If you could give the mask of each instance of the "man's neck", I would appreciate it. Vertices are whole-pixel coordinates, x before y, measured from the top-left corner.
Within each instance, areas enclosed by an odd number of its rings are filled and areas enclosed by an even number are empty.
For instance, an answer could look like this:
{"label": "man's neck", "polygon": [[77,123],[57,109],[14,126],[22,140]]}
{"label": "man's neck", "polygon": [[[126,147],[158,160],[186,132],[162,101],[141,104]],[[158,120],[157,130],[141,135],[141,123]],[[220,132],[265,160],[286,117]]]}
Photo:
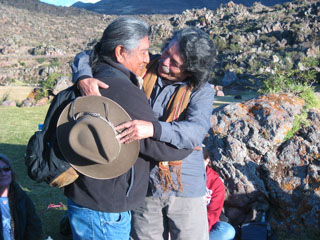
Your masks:
{"label": "man's neck", "polygon": [[131,71],[121,64],[110,59],[104,59],[105,63],[106,62],[113,67],[117,69],[126,75],[132,82],[134,84],[139,87],[139,82],[136,75]]}
{"label": "man's neck", "polygon": [[168,80],[164,78],[161,78],[163,85],[164,86],[170,85],[174,83],[173,81]]}

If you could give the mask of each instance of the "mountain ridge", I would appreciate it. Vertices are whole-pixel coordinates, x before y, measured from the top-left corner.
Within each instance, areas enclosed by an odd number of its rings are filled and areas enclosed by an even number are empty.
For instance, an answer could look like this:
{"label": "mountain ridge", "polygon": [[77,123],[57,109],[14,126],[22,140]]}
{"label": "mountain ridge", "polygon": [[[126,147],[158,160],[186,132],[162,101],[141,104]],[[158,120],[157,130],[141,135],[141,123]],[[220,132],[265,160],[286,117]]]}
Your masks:
{"label": "mountain ridge", "polygon": [[[96,3],[84,3],[80,1],[77,2],[72,5],[73,7],[82,8],[87,10],[104,14],[126,14],[130,15],[135,14],[178,14],[182,12],[187,9],[197,9],[206,8],[211,10],[215,10],[222,4],[227,4],[231,0],[151,0],[102,0]],[[289,0],[259,0],[261,1],[253,0],[234,0],[233,2],[236,4],[242,4],[248,7],[252,6],[254,2],[259,2],[264,5],[268,6],[272,6],[276,4],[281,4],[285,2],[292,2]]]}
{"label": "mountain ridge", "polygon": [[[290,71],[298,68],[302,71],[313,68],[320,73],[319,59],[320,55],[320,2],[315,0],[297,0],[292,3],[287,3],[270,7],[257,3],[250,7],[230,2],[215,10],[201,9],[188,9],[179,14],[173,14],[135,15],[151,25],[150,42],[150,53],[159,53],[163,40],[171,37],[173,32],[180,29],[193,26],[198,27],[210,35],[219,53],[215,65],[212,84],[220,84],[226,77],[238,81],[241,86],[257,87],[264,80],[279,70]],[[54,73],[66,76],[71,74],[69,65],[74,55],[84,49],[90,49],[100,38],[107,25],[118,16],[93,13],[73,8],[57,7],[47,4],[43,12],[41,7],[37,12],[29,5],[34,6],[40,2],[33,0],[12,0],[11,5],[1,4],[5,0],[0,0],[0,25],[5,26],[2,30],[0,37],[0,85],[8,85],[17,83],[30,84],[36,84],[47,79],[50,74]],[[16,4],[20,7],[10,6]],[[80,13],[75,14],[74,9]]]}
{"label": "mountain ridge", "polygon": [[41,2],[38,0],[0,0],[0,4],[7,6],[10,6],[19,9],[23,9],[27,10],[31,12],[41,12],[41,13],[63,17],[63,16],[74,15],[84,14],[91,15],[97,15],[98,13],[91,11],[87,11],[87,10],[83,8],[69,7],[65,7],[57,6]]}

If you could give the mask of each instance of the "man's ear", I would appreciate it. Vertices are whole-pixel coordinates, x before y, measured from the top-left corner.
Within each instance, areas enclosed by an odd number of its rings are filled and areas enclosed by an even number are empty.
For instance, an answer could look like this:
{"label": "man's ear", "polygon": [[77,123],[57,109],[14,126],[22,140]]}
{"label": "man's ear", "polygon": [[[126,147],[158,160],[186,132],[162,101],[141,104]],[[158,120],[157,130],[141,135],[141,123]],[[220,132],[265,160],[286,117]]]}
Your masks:
{"label": "man's ear", "polygon": [[115,55],[117,62],[122,63],[124,61],[124,57],[125,49],[122,45],[118,45],[115,49],[114,52],[115,50]]}

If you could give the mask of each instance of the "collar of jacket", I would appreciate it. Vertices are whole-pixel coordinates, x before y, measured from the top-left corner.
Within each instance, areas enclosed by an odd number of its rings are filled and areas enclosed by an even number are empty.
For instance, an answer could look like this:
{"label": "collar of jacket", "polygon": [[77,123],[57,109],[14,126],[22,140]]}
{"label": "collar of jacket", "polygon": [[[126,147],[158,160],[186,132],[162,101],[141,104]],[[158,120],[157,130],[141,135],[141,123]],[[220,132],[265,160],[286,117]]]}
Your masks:
{"label": "collar of jacket", "polygon": [[[171,85],[170,83],[169,85],[175,86],[179,85],[183,86],[188,85],[190,85],[190,80],[189,78],[183,81],[172,81]],[[162,79],[159,75],[158,78],[157,84],[161,87],[163,87],[163,83],[162,81],[163,77]],[[165,78],[164,80],[166,80]],[[170,81],[169,79],[168,81]]]}
{"label": "collar of jacket", "polygon": [[139,82],[135,74],[121,64],[114,61],[109,58],[103,58],[103,63],[107,64],[120,71],[126,75],[132,82],[134,84],[139,87]]}

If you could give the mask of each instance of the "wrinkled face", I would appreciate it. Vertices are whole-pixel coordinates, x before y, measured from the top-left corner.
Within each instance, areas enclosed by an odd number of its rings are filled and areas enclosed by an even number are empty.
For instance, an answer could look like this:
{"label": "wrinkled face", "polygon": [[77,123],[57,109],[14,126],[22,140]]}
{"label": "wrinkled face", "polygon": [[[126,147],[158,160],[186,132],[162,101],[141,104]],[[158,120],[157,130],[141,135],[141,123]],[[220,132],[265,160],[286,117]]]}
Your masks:
{"label": "wrinkled face", "polygon": [[11,169],[4,161],[0,160],[0,187],[5,187],[9,186],[12,180]]}
{"label": "wrinkled face", "polygon": [[161,77],[171,81],[184,81],[188,75],[184,69],[183,63],[184,63],[181,55],[179,51],[179,46],[178,41],[174,40],[169,43],[169,44],[164,50],[161,56],[161,58],[158,69],[158,73]]}
{"label": "wrinkled face", "polygon": [[123,62],[120,63],[123,65],[138,76],[141,76],[145,70],[146,65],[148,64],[150,60],[149,55],[149,43],[148,36],[147,36],[140,40],[138,46],[134,50],[130,51],[125,51],[123,55]]}

